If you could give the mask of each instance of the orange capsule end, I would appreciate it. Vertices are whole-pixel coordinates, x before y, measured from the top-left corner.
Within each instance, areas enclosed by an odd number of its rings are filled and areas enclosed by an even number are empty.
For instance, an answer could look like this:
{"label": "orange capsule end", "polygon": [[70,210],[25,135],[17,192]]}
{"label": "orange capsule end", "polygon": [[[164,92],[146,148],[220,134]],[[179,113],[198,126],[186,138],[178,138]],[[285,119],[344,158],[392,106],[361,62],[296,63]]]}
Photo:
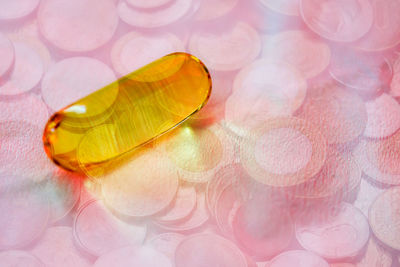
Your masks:
{"label": "orange capsule end", "polygon": [[44,147],[47,154],[53,161],[64,169],[79,172],[100,166],[119,156],[143,145],[149,142],[177,126],[199,110],[205,105],[210,96],[211,90],[211,78],[207,69],[201,61],[192,55],[184,53],[173,53],[151,63],[66,107],[52,115],[45,128],[43,137]]}

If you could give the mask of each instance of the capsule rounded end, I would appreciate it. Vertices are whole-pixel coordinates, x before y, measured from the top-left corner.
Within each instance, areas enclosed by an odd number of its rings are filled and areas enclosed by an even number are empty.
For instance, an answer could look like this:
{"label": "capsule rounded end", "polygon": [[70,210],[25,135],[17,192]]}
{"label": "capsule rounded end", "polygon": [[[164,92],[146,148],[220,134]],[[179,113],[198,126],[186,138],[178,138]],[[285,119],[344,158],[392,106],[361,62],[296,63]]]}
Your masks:
{"label": "capsule rounded end", "polygon": [[45,126],[42,139],[44,148],[46,154],[49,158],[51,160],[57,165],[66,170],[69,171],[79,172],[78,168],[74,168],[66,163],[63,159],[63,155],[58,155],[55,151],[55,146],[59,145],[60,142],[58,134],[58,130],[63,120],[63,115],[59,113],[54,113],[50,118]]}

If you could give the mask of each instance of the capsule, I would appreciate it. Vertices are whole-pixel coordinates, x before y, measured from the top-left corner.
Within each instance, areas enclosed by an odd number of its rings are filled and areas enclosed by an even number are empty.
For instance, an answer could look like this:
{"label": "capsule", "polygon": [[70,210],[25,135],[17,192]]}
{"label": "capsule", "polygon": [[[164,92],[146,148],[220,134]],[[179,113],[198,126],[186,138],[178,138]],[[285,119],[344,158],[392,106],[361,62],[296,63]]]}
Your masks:
{"label": "capsule", "polygon": [[45,127],[43,138],[44,147],[47,154],[55,163],[65,169],[77,172],[81,172],[99,167],[124,154],[149,142],[177,126],[199,110],[205,105],[210,96],[211,90],[211,78],[207,69],[201,61],[192,55],[184,53],[172,53],[151,63],[66,107],[52,115]]}

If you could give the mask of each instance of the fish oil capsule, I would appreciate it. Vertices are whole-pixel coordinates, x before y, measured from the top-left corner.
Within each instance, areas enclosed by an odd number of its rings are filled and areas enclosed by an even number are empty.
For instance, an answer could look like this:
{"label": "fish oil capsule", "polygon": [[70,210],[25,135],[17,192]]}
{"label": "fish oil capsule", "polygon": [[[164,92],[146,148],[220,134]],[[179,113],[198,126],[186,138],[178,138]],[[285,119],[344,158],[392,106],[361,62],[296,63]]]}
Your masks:
{"label": "fish oil capsule", "polygon": [[148,142],[180,124],[203,107],[206,103],[211,93],[211,80],[208,70],[200,60],[190,54],[182,53],[173,53],[155,61],[62,109],[54,114],[49,120],[44,131],[43,140],[46,153],[58,165],[66,169],[79,172],[98,167],[121,155],[134,149]]}

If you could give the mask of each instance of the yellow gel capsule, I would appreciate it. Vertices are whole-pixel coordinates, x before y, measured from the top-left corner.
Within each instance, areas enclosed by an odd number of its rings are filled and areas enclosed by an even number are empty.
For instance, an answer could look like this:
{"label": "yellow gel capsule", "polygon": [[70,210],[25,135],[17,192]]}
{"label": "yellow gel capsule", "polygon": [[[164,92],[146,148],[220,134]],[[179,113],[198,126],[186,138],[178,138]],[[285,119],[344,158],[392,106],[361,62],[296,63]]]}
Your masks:
{"label": "yellow gel capsule", "polygon": [[211,80],[208,70],[200,60],[193,56],[185,53],[175,53],[166,56],[148,65],[85,97],[57,112],[49,120],[44,131],[43,141],[46,153],[55,163],[66,169],[79,172],[99,167],[113,159],[146,143],[177,126],[203,107],[209,98],[211,91]]}

